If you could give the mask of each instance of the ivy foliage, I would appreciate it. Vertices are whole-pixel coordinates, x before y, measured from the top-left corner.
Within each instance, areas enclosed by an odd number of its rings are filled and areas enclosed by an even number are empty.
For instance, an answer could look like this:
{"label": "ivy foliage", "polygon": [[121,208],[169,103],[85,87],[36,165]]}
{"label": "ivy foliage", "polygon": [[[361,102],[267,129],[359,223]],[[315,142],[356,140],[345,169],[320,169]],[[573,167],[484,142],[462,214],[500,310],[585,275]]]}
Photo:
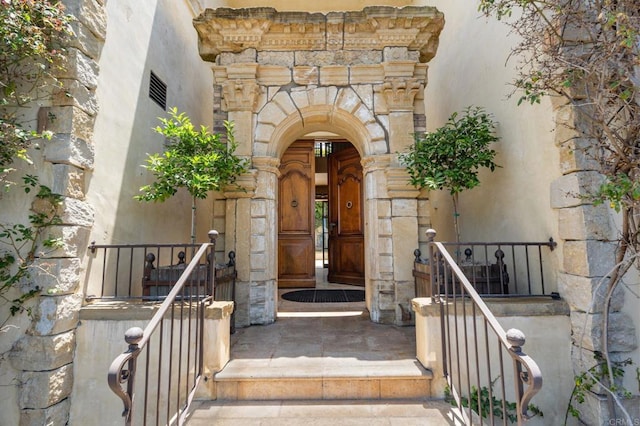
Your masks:
{"label": "ivy foliage", "polygon": [[[500,378],[498,377],[491,382],[490,387],[483,386],[480,390],[474,385],[471,386],[471,393],[470,397],[460,396],[460,403],[463,408],[471,408],[472,411],[480,415],[485,419],[492,417],[499,419],[505,419],[512,423],[516,423],[518,419],[516,402],[501,399],[497,397],[494,391],[494,384]],[[544,413],[536,405],[530,404],[527,407],[527,411],[532,416],[544,417]],[[451,394],[451,390],[448,386],[445,390],[445,400],[447,400],[455,407],[457,407],[457,403]]]}
{"label": "ivy foliage", "polygon": [[160,119],[162,125],[153,129],[158,133],[164,135],[167,139],[166,149],[161,153],[149,154],[144,167],[153,174],[155,181],[140,188],[141,194],[134,197],[140,201],[162,202],[176,194],[179,188],[185,188],[194,199],[205,199],[210,191],[217,191],[229,184],[233,184],[238,176],[247,170],[247,162],[233,154],[237,147],[233,132],[233,122],[224,122],[226,133],[224,140],[221,134],[212,133],[203,125],[197,130],[184,112],[178,112],[177,108],[172,108],[169,113],[169,117]]}
{"label": "ivy foliage", "polygon": [[[48,232],[52,226],[61,224],[61,219],[58,213],[58,209],[63,200],[62,196],[53,192],[46,186],[40,184],[37,177],[33,175],[24,175],[22,187],[25,194],[35,193],[35,201],[31,211],[28,216],[28,224],[18,223],[11,224],[5,223],[0,223],[0,298],[4,305],[8,303],[11,316],[23,312],[27,301],[40,293],[40,289],[36,286],[24,292],[11,292],[13,288],[18,288],[23,281],[29,278],[34,266],[34,262],[40,251],[54,250],[62,246],[62,239],[50,236]],[[1,332],[8,318],[0,324]]]}
{"label": "ivy foliage", "polygon": [[62,86],[56,77],[63,67],[68,36],[73,34],[71,26],[73,17],[65,13],[64,5],[60,1],[42,0],[0,0],[0,183],[5,181],[7,174],[13,170],[11,166],[16,158],[29,162],[28,151],[35,139],[43,137],[50,138],[50,133],[39,134],[26,123],[23,114],[23,109],[32,105],[36,101],[50,96],[52,88]]}
{"label": "ivy foliage", "polygon": [[[594,352],[595,365],[587,370],[582,372],[574,377],[574,388],[572,392],[565,417],[565,424],[567,424],[569,415],[579,419],[580,417],[580,411],[578,405],[585,403],[588,394],[596,391],[602,382],[606,382],[610,376],[614,378],[615,382],[610,386],[610,390],[618,393],[624,398],[630,398],[634,394],[617,383],[621,383],[625,374],[625,367],[633,365],[633,361],[629,358],[608,363],[602,353],[598,352]],[[611,364],[611,372],[608,370]],[[640,386],[640,378],[638,382]]]}
{"label": "ivy foliage", "polygon": [[405,165],[410,177],[411,184],[417,187],[437,190],[446,189],[453,195],[480,185],[478,175],[480,168],[487,168],[494,171],[497,166],[494,162],[496,151],[490,148],[491,144],[499,140],[495,133],[496,125],[491,116],[480,107],[468,107],[460,117],[457,112],[451,115],[445,125],[430,133],[420,134],[415,134],[415,144],[409,148],[408,152],[400,153],[400,162]]}

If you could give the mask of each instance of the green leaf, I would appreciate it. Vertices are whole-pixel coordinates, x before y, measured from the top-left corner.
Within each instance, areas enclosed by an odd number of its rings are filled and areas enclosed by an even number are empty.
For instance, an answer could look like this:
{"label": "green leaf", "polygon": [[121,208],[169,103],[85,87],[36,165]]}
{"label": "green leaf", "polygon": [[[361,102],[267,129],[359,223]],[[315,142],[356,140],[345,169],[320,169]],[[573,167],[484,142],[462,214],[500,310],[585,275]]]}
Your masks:
{"label": "green leaf", "polygon": [[458,113],[453,113],[444,126],[431,133],[420,134],[414,135],[415,144],[407,151],[399,155],[400,162],[405,166],[410,176],[412,185],[420,188],[439,189],[448,189],[452,195],[479,185],[478,173],[480,168],[487,167],[493,172],[497,166],[494,162],[496,152],[488,146],[499,139],[495,134],[495,124],[489,114],[479,107],[468,107],[458,119]]}

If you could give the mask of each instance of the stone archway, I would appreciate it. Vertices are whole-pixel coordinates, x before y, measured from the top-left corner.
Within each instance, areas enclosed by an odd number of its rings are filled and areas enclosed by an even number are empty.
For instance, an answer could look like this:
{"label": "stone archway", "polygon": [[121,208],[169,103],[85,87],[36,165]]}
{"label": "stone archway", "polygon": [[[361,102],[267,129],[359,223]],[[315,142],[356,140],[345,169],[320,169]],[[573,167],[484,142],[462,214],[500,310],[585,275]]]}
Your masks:
{"label": "stone archway", "polygon": [[441,13],[430,7],[370,7],[358,12],[335,12],[324,14],[281,12],[268,8],[244,9],[209,9],[193,22],[198,32],[201,57],[213,62],[214,86],[220,95],[220,114],[235,123],[236,139],[240,145],[237,153],[251,159],[252,171],[240,180],[246,191],[226,192],[225,250],[236,250],[239,268],[238,317],[239,326],[275,322],[277,294],[276,223],[278,160],[288,145],[298,138],[315,131],[328,130],[341,135],[356,147],[362,158],[365,186],[365,257],[367,305],[373,321],[399,324],[408,321],[409,303],[413,296],[412,251],[418,244],[419,227],[428,225],[421,215],[428,209],[419,209],[419,192],[410,186],[404,168],[398,165],[396,154],[413,142],[413,132],[424,130],[424,89],[427,82],[427,62],[434,56],[444,21]]}

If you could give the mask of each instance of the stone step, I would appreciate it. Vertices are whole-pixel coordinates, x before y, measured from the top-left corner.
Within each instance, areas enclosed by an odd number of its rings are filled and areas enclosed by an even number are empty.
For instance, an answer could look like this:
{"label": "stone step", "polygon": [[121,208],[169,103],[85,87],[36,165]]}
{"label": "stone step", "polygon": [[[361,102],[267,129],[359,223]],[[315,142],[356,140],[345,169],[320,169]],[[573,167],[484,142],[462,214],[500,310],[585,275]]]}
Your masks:
{"label": "stone step", "polygon": [[426,378],[417,379],[392,377],[355,378],[325,377],[321,378],[264,379],[246,380],[224,380],[216,381],[216,391],[217,399],[224,401],[247,400],[272,400],[285,399],[289,400],[312,399],[330,400],[341,399],[387,399],[426,398],[430,396],[430,381]]}
{"label": "stone step", "polygon": [[349,399],[405,399],[412,398],[423,399],[431,396],[430,385],[433,375],[416,360],[409,359],[391,360],[366,360],[342,358],[309,358],[300,357],[293,359],[281,359],[279,365],[273,360],[267,365],[261,367],[256,360],[242,359],[231,360],[214,378],[214,391],[218,400],[278,400],[282,399],[295,400],[305,399],[322,400]]}
{"label": "stone step", "polygon": [[345,425],[354,426],[431,425],[435,426],[446,425],[462,425],[459,415],[449,403],[437,400],[341,400],[337,401],[313,400],[227,401],[201,401],[194,403],[192,414],[187,422],[188,426],[207,426],[211,425],[224,426],[340,426]]}

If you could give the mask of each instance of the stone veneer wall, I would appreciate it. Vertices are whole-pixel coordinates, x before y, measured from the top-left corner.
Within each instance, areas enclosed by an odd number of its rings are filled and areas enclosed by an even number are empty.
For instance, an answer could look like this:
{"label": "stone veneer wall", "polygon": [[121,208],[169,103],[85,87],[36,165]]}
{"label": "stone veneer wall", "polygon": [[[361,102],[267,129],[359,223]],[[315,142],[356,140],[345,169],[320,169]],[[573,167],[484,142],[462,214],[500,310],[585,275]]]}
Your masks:
{"label": "stone veneer wall", "polygon": [[38,259],[36,266],[41,271],[35,276],[32,284],[42,288],[42,294],[36,301],[31,326],[14,346],[10,355],[12,366],[18,370],[20,425],[66,424],[69,418],[70,398],[73,381],[73,364],[75,349],[76,328],[83,297],[80,286],[81,266],[94,216],[93,208],[85,202],[85,171],[93,169],[92,133],[97,111],[96,93],[98,69],[97,63],[106,35],[106,12],[103,0],[65,0],[66,11],[76,17],[73,27],[76,37],[71,40],[64,72],[59,77],[64,86],[63,90],[54,92],[47,112],[52,119],[45,126],[54,133],[53,139],[45,144],[44,152],[45,170],[51,169],[50,183],[52,190],[65,196],[60,212],[62,224],[53,228],[53,234],[64,239],[63,247]]}
{"label": "stone veneer wall", "polygon": [[[555,106],[556,120],[555,142],[560,152],[560,166],[563,175],[553,182],[551,189],[552,208],[557,209],[559,214],[559,237],[563,240],[562,249],[563,262],[558,275],[558,290],[571,307],[572,351],[574,374],[580,374],[595,364],[593,352],[603,350],[602,331],[603,302],[607,291],[608,275],[615,263],[617,233],[612,210],[606,205],[593,206],[586,197],[595,191],[604,180],[598,171],[600,165],[588,154],[593,144],[576,131],[581,124],[575,110],[568,104],[558,102]],[[610,307],[608,349],[613,360],[625,359],[639,348],[635,329],[637,321],[623,311],[624,291],[620,285],[611,301]],[[579,406],[582,418],[587,424],[598,425],[616,416],[608,410],[605,395],[587,394],[587,401]]]}

